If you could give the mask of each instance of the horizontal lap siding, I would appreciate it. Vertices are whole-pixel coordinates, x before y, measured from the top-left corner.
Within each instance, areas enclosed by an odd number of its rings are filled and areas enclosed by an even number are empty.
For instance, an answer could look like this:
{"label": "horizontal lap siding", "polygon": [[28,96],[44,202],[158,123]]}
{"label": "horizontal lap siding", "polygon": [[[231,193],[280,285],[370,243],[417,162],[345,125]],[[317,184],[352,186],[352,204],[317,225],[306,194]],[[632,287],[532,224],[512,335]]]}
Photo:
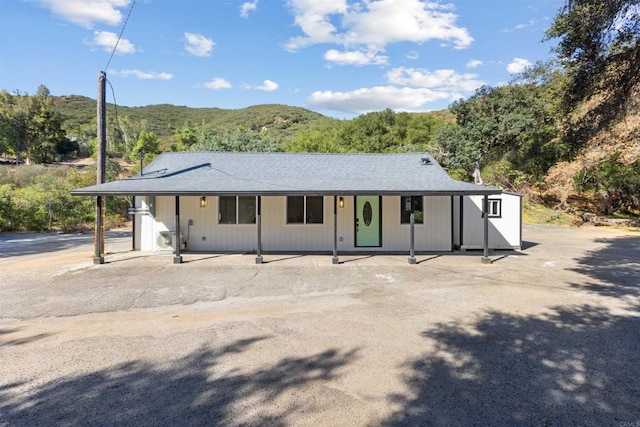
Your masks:
{"label": "horizontal lap siding", "polygon": [[323,197],[323,224],[286,224],[286,197],[262,197],[262,248],[266,251],[328,251],[333,249],[333,197]]}
{"label": "horizontal lap siding", "polygon": [[[181,233],[188,239],[187,251],[229,251],[242,252],[255,251],[257,244],[257,229],[255,224],[218,224],[218,197],[207,196],[207,207],[199,207],[200,197],[185,196],[180,198]],[[286,197],[262,196],[262,250],[267,251],[331,251],[333,247],[333,196],[324,197],[324,224],[286,224]],[[383,217],[382,248],[357,248],[354,244],[354,196],[344,196],[345,206],[338,209],[338,251],[408,251],[410,243],[410,225],[400,223],[400,196],[385,196],[382,201]],[[425,223],[415,225],[415,248],[419,251],[451,251],[451,204],[449,196],[435,196],[424,198]],[[167,230],[174,231],[174,197],[156,197],[156,216],[153,222],[153,232],[154,249],[158,249],[155,242],[160,231]],[[141,234],[147,239],[149,232]],[[188,225],[190,219],[193,223],[192,227]]]}
{"label": "horizontal lap siding", "polygon": [[174,223],[175,213],[174,205],[175,201],[173,197],[165,196],[155,197],[155,215],[153,223],[153,244],[154,250],[165,250],[158,246],[157,243],[158,236],[161,231],[175,231]]}
{"label": "horizontal lap siding", "polygon": [[[424,224],[415,224],[414,228],[415,244],[415,251],[451,251],[451,207],[450,196],[430,196],[424,198],[423,204],[424,210]],[[400,224],[400,196],[389,196],[383,198],[383,250],[390,251],[410,251],[410,224]]]}

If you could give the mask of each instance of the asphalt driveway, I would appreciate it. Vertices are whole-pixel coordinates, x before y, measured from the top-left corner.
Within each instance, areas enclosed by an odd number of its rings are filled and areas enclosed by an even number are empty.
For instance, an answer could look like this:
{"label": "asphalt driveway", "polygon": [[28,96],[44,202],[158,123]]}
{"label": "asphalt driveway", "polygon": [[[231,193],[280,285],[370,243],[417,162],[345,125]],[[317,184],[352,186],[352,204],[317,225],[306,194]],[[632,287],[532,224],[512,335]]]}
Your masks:
{"label": "asphalt driveway", "polygon": [[92,235],[0,235],[0,425],[557,425],[640,426],[640,233],[527,226],[524,231],[525,247],[521,252],[497,252],[491,265],[480,264],[480,253],[420,256],[417,265],[408,265],[406,256],[341,256],[342,265],[332,265],[330,256],[266,255],[264,265],[254,265],[254,255],[226,254],[186,255],[184,265],[172,264],[172,256],[129,251],[131,239],[127,232],[108,233],[106,265],[92,265]]}

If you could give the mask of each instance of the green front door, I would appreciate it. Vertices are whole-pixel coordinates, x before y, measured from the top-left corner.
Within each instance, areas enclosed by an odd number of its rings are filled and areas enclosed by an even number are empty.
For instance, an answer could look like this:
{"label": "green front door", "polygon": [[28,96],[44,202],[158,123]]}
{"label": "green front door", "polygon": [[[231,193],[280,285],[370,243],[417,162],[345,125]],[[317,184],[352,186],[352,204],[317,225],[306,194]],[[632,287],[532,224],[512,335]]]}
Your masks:
{"label": "green front door", "polygon": [[381,247],[381,231],[382,227],[381,214],[381,196],[356,196],[355,210],[356,208],[355,216],[356,220],[355,227],[355,246],[360,247]]}

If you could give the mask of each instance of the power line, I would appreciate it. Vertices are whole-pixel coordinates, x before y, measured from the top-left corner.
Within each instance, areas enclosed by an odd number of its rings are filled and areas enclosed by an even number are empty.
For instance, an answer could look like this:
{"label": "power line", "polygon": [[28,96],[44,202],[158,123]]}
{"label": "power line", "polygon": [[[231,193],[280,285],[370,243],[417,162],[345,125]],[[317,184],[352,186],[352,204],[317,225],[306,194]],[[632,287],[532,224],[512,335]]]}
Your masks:
{"label": "power line", "polygon": [[120,40],[123,34],[127,24],[132,12],[133,8],[135,4],[136,0],[133,0],[127,16],[124,23],[115,45],[112,51],[106,66],[104,69],[105,71],[107,70],[114,55],[117,49]]}
{"label": "power line", "polygon": [[122,133],[120,134],[125,134],[122,128],[119,123],[118,116],[117,103],[114,89],[110,81],[108,79],[106,80],[109,85],[111,89],[112,94],[114,103],[115,115],[115,120],[117,129]]}

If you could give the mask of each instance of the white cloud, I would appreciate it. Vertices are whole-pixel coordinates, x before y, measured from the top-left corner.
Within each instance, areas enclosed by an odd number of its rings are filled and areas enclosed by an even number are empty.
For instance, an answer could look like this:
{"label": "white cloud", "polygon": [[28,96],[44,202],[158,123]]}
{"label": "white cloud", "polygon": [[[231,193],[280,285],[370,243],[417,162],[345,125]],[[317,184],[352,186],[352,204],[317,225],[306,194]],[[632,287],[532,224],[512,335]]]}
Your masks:
{"label": "white cloud", "polygon": [[254,12],[257,8],[258,0],[254,0],[251,2],[244,2],[241,6],[240,13],[241,17],[246,18],[248,18],[249,12]]}
{"label": "white cloud", "polygon": [[256,86],[255,89],[260,90],[267,92],[271,92],[276,90],[280,87],[277,83],[270,80],[264,80],[263,84],[259,86]]}
{"label": "white cloud", "polygon": [[86,44],[100,47],[107,52],[111,52],[116,44],[118,43],[116,51],[117,54],[128,54],[135,53],[137,50],[134,44],[127,39],[121,38],[119,42],[117,34],[105,31],[94,31],[94,36],[92,40],[86,42]]}
{"label": "white cloud", "polygon": [[532,63],[526,59],[520,58],[515,58],[512,62],[507,65],[507,71],[512,74],[522,73],[526,68],[532,65]]}
{"label": "white cloud", "polygon": [[479,66],[484,65],[483,61],[474,59],[467,61],[466,67],[471,69],[476,68]]}
{"label": "white cloud", "polygon": [[411,60],[415,60],[419,59],[420,56],[418,52],[416,51],[411,51],[407,53],[406,57]]}
{"label": "white cloud", "polygon": [[425,111],[429,103],[442,100],[455,100],[465,96],[485,83],[477,79],[477,75],[468,73],[461,74],[451,70],[437,70],[433,72],[422,69],[400,67],[390,70],[386,75],[389,85],[369,88],[362,88],[348,92],[318,91],[312,93],[308,99],[309,104],[317,107],[354,114],[359,114],[374,111],[378,111],[388,108],[405,111]]}
{"label": "white cloud", "polygon": [[516,25],[514,28],[510,29],[505,29],[501,30],[501,32],[506,33],[519,30],[530,27],[535,26],[538,21],[537,19],[533,18],[529,19],[526,23],[521,23]]}
{"label": "white cloud", "polygon": [[307,100],[314,107],[356,114],[378,111],[388,108],[407,111],[415,110],[428,103],[443,99],[450,99],[450,94],[425,88],[400,88],[392,86],[379,86],[370,88],[363,88],[348,92],[318,91],[312,93]]}
{"label": "white cloud", "polygon": [[204,87],[215,90],[232,88],[231,87],[233,86],[228,81],[223,78],[213,78],[211,81],[204,83]]}
{"label": "white cloud", "polygon": [[112,70],[109,72],[122,77],[127,77],[131,75],[135,76],[139,79],[148,80],[154,79],[163,80],[170,80],[173,76],[172,74],[163,72],[145,72],[138,70],[122,70],[120,71]]}
{"label": "white cloud", "polygon": [[87,28],[91,28],[98,23],[110,25],[116,25],[120,23],[122,19],[122,14],[117,8],[123,8],[129,5],[130,0],[34,0],[41,5],[50,10],[54,14],[65,20]]}
{"label": "white cloud", "polygon": [[347,4],[346,0],[325,0],[321,1],[313,0],[292,0],[290,4],[293,8],[295,17],[295,24],[299,26],[305,35],[293,38],[284,46],[288,50],[296,50],[300,48],[319,43],[336,43],[340,41],[340,37],[336,34],[337,30],[335,26],[331,23],[330,15],[343,14],[347,12]]}
{"label": "white cloud", "polygon": [[290,39],[285,47],[290,50],[296,50],[310,45],[322,43],[332,43],[341,44],[348,47],[363,46],[369,49],[383,50],[387,44],[402,42],[422,43],[432,40],[439,40],[452,44],[455,49],[467,48],[474,41],[467,29],[456,25],[457,16],[452,11],[451,6],[423,0],[372,0],[348,6],[346,0],[292,0],[295,22],[305,35]]}
{"label": "white cloud", "polygon": [[331,62],[341,65],[383,65],[388,63],[388,56],[380,56],[374,51],[350,51],[340,52],[334,49],[331,49],[324,54],[324,59]]}
{"label": "white cloud", "polygon": [[462,92],[471,92],[484,84],[484,82],[477,79],[478,75],[469,73],[461,74],[449,69],[442,69],[432,72],[422,69],[400,67],[390,70],[387,75],[388,82],[396,85],[435,89],[455,94]]}
{"label": "white cloud", "polygon": [[189,33],[185,33],[185,38],[187,42],[185,49],[187,52],[195,56],[201,57],[205,57],[210,56],[212,50],[215,44],[214,41],[200,34]]}

